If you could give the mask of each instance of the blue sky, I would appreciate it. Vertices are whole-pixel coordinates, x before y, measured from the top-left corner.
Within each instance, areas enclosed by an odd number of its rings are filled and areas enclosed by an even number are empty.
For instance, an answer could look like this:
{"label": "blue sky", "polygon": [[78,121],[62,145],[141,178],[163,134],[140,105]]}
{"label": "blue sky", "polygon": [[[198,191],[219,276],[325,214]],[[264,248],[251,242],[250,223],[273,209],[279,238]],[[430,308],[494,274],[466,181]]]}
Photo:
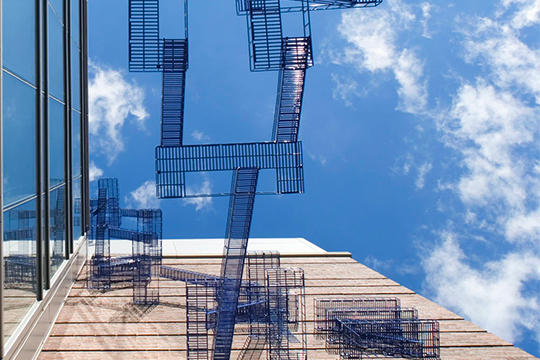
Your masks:
{"label": "blue sky", "polygon": [[[350,251],[356,259],[536,355],[540,355],[540,37],[540,0],[454,1],[387,0],[377,8],[312,13],[312,26],[315,66],[308,70],[300,133],[304,145],[305,195],[257,196],[251,236],[255,237],[304,237],[327,250]],[[155,198],[154,147],[159,143],[161,74],[127,72],[127,1],[90,0],[89,5],[90,58],[91,163],[93,176],[119,177],[125,207],[161,207],[164,211],[164,238],[216,238],[224,236],[228,198],[207,198],[159,201]],[[246,20],[237,16],[233,2],[190,2],[190,67],[187,74],[184,144],[266,141],[271,139],[277,73],[249,73]],[[162,0],[161,37],[183,38],[181,5],[179,0]],[[195,174],[188,183],[192,192],[227,191],[231,174]],[[271,174],[262,173],[262,187],[270,181]],[[287,36],[299,36],[291,28]]]}

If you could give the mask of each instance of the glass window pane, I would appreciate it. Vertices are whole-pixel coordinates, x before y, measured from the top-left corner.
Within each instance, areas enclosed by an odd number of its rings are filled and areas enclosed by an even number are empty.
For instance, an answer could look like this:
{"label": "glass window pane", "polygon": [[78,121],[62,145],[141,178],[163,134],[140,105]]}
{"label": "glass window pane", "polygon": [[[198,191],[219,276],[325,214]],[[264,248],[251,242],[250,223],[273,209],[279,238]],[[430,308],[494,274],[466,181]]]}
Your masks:
{"label": "glass window pane", "polygon": [[71,0],[71,35],[76,44],[79,44],[79,0]]}
{"label": "glass window pane", "polygon": [[81,140],[80,142],[81,136],[80,132],[81,130],[81,117],[79,113],[75,111],[72,111],[72,173],[73,179],[81,174]]}
{"label": "glass window pane", "polygon": [[82,217],[81,210],[81,178],[79,177],[73,181],[72,185],[73,201],[73,237],[75,242],[82,235],[81,220],[81,215]]}
{"label": "glass window pane", "polygon": [[56,12],[57,15],[59,19],[62,19],[62,24],[63,22],[63,0],[49,0],[49,4],[50,4],[54,12]]}
{"label": "glass window pane", "polygon": [[80,51],[73,43],[72,48],[72,107],[80,111],[81,107],[80,102]]}
{"label": "glass window pane", "polygon": [[35,199],[3,213],[4,225],[4,268],[5,272],[4,283],[4,341],[8,340],[32,306],[36,301],[37,278],[36,273],[36,247],[35,214],[36,201]]}
{"label": "glass window pane", "polygon": [[49,90],[50,94],[61,100],[64,100],[64,64],[63,41],[63,26],[55,13],[49,8],[49,40],[49,53]]}
{"label": "glass window pane", "polygon": [[50,192],[50,272],[50,276],[52,277],[64,260],[65,252],[65,194],[65,185],[64,185]]}
{"label": "glass window pane", "polygon": [[33,84],[35,84],[35,50],[34,1],[8,0],[4,0],[2,3],[3,66]]}
{"label": "glass window pane", "polygon": [[64,182],[64,122],[64,105],[53,99],[49,99],[49,104],[49,175],[50,187],[54,186]]}
{"label": "glass window pane", "polygon": [[4,172],[3,176],[4,192],[4,206],[35,194],[35,90],[31,87],[8,74],[4,73],[3,94],[3,158]]}

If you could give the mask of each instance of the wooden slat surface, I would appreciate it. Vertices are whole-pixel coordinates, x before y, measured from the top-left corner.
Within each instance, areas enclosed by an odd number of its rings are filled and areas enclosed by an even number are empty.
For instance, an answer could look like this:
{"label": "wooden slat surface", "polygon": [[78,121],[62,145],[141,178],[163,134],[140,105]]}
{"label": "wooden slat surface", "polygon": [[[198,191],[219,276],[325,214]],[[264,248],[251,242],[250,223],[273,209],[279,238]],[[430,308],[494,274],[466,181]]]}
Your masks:
{"label": "wooden slat surface", "polygon": [[[118,289],[104,293],[86,290],[83,274],[71,291],[46,343],[39,357],[40,360],[59,359],[85,359],[89,360],[126,359],[130,360],[149,359],[186,359],[185,287],[183,283],[164,279],[160,281],[161,304],[157,306],[132,306],[132,290],[128,288]],[[399,297],[403,307],[414,307],[418,309],[420,317],[439,320],[441,332],[441,360],[531,360],[536,358],[449,311],[350,258],[341,257],[314,257],[282,258],[282,266],[296,266],[304,269],[306,278],[306,294],[309,359],[339,359],[337,355],[328,354],[324,349],[324,342],[314,338],[313,305],[315,298],[357,297],[361,296],[380,297]],[[190,258],[186,259],[163,259],[166,265],[215,275],[219,274],[221,259]],[[238,326],[234,342],[232,359],[236,358],[246,336],[245,326]]]}

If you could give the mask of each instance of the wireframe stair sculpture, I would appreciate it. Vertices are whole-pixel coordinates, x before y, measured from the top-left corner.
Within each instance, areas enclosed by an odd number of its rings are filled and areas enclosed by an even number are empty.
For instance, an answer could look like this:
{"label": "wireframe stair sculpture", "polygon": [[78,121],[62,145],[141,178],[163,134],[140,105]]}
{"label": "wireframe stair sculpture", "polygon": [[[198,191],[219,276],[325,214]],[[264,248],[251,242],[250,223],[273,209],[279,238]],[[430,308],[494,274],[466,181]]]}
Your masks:
{"label": "wireframe stair sculpture", "polygon": [[[298,141],[307,69],[313,66],[310,11],[378,6],[383,0],[236,0],[236,13],[247,18],[250,71],[278,71],[278,88],[271,140],[267,142],[191,145],[184,144],[183,135],[186,74],[188,59],[187,0],[184,0],[184,16],[185,38],[180,40],[161,39],[159,35],[159,0],[130,0],[130,71],[163,72],[161,142],[156,148],[156,193],[158,198],[178,198],[212,196],[230,196],[229,216],[220,276],[199,273],[150,262],[151,272],[147,265],[141,266],[141,279],[158,276],[186,283],[187,343],[188,359],[230,359],[235,324],[247,323],[250,330],[238,359],[259,359],[265,351],[268,359],[307,359],[306,340],[305,279],[302,269],[281,268],[278,253],[252,254],[246,258],[255,194],[304,193],[302,142]],[[318,304],[322,312],[316,322],[319,337],[326,339],[328,350],[347,358],[357,358],[367,355],[426,357],[436,354],[436,323],[428,320],[419,320],[415,309],[400,309],[399,300],[372,300],[341,301],[340,308]],[[233,172],[233,184],[230,192],[189,194],[185,176],[189,173],[227,171]],[[284,37],[283,17],[293,13],[300,13],[303,33]],[[276,190],[257,190],[258,171],[273,170],[276,174]],[[162,259],[146,251],[146,241],[138,241],[142,248],[134,251],[133,259]],[[147,229],[137,229],[144,234],[156,233]],[[121,209],[120,216],[128,215]],[[210,339],[209,330],[215,335]],[[242,272],[247,274],[242,281]]]}
{"label": "wireframe stair sculpture", "polygon": [[239,168],[235,173],[232,185],[226,234],[226,242],[221,270],[220,287],[216,317],[216,327],[214,332],[213,359],[225,360],[229,359],[233,340],[237,309],[245,258],[250,231],[259,170],[256,166],[251,168]]}
{"label": "wireframe stair sculpture", "polygon": [[[127,283],[133,287],[133,304],[154,305],[159,303],[159,278],[161,273],[162,257],[162,211],[158,209],[122,209],[119,205],[119,192],[118,179],[108,178],[98,180],[98,199],[91,200],[92,212],[90,238],[95,241],[95,248],[93,256],[89,259],[89,269],[87,279],[87,288],[104,291],[112,289],[114,284]],[[111,239],[128,240],[132,242],[132,254],[127,256],[112,256],[111,251]],[[120,228],[123,218],[136,218],[137,228],[133,230]]]}
{"label": "wireframe stair sculpture", "polygon": [[327,352],[338,355],[343,359],[356,359],[377,356],[409,358],[421,358],[436,359],[440,357],[439,323],[434,320],[419,319],[417,309],[402,309],[398,298],[381,299],[371,298],[361,298],[357,299],[314,299],[316,337],[325,340]]}

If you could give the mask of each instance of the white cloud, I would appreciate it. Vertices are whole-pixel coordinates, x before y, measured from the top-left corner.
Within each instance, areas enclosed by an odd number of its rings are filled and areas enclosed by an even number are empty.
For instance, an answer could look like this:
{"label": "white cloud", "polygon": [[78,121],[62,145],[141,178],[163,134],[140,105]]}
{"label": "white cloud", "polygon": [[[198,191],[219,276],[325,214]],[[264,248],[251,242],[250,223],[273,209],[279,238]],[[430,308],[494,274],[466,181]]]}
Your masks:
{"label": "white cloud", "polygon": [[[334,64],[352,66],[357,70],[377,77],[377,82],[386,81],[384,74],[394,76],[398,98],[397,110],[433,120],[438,138],[451,152],[451,161],[444,165],[445,177],[439,180],[435,191],[441,195],[437,203],[437,209],[459,222],[459,227],[480,246],[500,247],[498,255],[474,254],[475,262],[470,261],[458,241],[458,235],[448,232],[441,234],[442,241],[424,255],[423,266],[427,275],[425,284],[436,296],[438,301],[510,341],[518,339],[523,331],[533,331],[540,340],[540,300],[537,293],[530,294],[531,287],[536,287],[540,278],[540,154],[538,150],[540,135],[540,48],[523,29],[540,24],[540,0],[500,0],[491,16],[457,15],[449,46],[461,48],[462,58],[448,59],[448,73],[455,74],[457,61],[465,60],[467,72],[450,77],[442,75],[443,81],[450,80],[447,84],[436,84],[448,90],[452,99],[451,104],[445,105],[443,99],[436,99],[437,109],[429,109],[429,100],[427,69],[432,64],[420,54],[431,54],[420,47],[429,42],[428,21],[444,23],[441,17],[459,10],[436,8],[428,2],[413,6],[397,0],[389,2],[373,11],[360,10],[343,13],[338,30],[347,42],[345,49],[331,51]],[[426,176],[434,166],[431,155],[422,153],[420,162],[410,154],[398,158],[393,173],[412,174],[416,168],[416,189],[424,189]],[[340,96],[342,82],[336,82],[334,97]],[[463,206],[455,206],[455,195]],[[365,259],[375,266],[380,266],[371,259]],[[422,133],[425,139],[429,134],[429,130]],[[458,83],[454,94],[451,89]],[[448,205],[442,201],[449,197]],[[422,36],[422,41],[412,41]]]}
{"label": "white cloud", "polygon": [[431,38],[428,27],[428,22],[431,18],[431,11],[433,10],[433,6],[431,3],[425,2],[420,5],[422,12],[422,20],[420,21],[423,29],[422,36],[426,38]]}
{"label": "white cloud", "polygon": [[[210,210],[212,207],[212,197],[204,196],[199,197],[194,197],[182,199],[184,200],[184,205],[194,205],[196,211],[205,210]],[[211,194],[213,188],[211,182],[207,179],[205,179],[200,186],[193,187],[187,186],[186,188],[186,192],[188,195],[207,194]]]}
{"label": "white cloud", "polygon": [[458,91],[449,115],[454,118],[440,127],[445,133],[445,144],[457,150],[462,156],[462,164],[467,171],[460,180],[458,186],[461,198],[467,204],[473,206],[483,206],[492,201],[502,201],[507,205],[516,209],[522,209],[527,198],[528,180],[526,174],[532,170],[520,150],[535,146],[535,133],[540,134],[540,123],[537,118],[540,113],[524,104],[507,91],[499,90],[481,81],[475,85],[464,84]]}
{"label": "white cloud", "polygon": [[160,206],[160,200],[156,196],[156,185],[155,181],[146,181],[139,187],[135,190],[131,192],[129,196],[124,199],[130,208],[142,209],[157,208]]}
{"label": "white cloud", "polygon": [[520,32],[508,24],[487,18],[477,18],[471,31],[465,32],[466,38],[464,45],[465,49],[466,60],[471,63],[476,62],[482,65],[487,65],[491,75],[490,79],[499,87],[507,87],[514,86],[522,90],[521,95],[531,95],[536,99],[536,103],[540,105],[540,50],[532,48],[520,40]]}
{"label": "white cloud", "polygon": [[[378,9],[372,12],[367,12],[363,9],[343,13],[341,23],[338,27],[338,31],[350,43],[342,52],[333,58],[334,63],[354,65],[359,71],[368,71],[372,73],[379,73],[387,71],[391,71],[399,85],[397,90],[400,100],[398,109],[407,113],[418,114],[423,112],[427,99],[427,87],[423,72],[424,65],[412,49],[398,46],[398,33],[409,28],[416,18],[410,6],[398,0],[390,2],[387,6]],[[430,11],[425,7],[424,16]],[[339,88],[335,90],[339,92]]]}
{"label": "white cloud", "polygon": [[369,255],[364,259],[363,263],[367,266],[377,271],[381,272],[387,270],[391,268],[393,264],[393,260],[380,260],[371,255]]}
{"label": "white cloud", "polygon": [[514,3],[513,12],[496,14],[492,17],[471,17],[468,31],[459,30],[464,36],[462,43],[466,63],[478,65],[475,79],[462,79],[447,112],[441,112],[435,120],[443,143],[457,155],[458,177],[450,181],[440,180],[439,190],[454,191],[464,206],[461,226],[466,227],[467,236],[494,248],[501,247],[497,255],[488,258],[480,252],[469,257],[459,244],[459,235],[450,231],[440,233],[442,241],[424,255],[423,265],[427,275],[425,284],[435,295],[438,302],[466,316],[483,327],[512,342],[518,340],[524,331],[533,331],[540,340],[540,299],[537,291],[540,278],[540,193],[538,140],[540,136],[540,51],[525,43],[519,30],[537,21],[539,1],[502,0],[506,12]]}
{"label": "white cloud", "polygon": [[204,140],[208,140],[211,138],[202,132],[197,130],[194,130],[191,134],[192,138],[198,141]]}
{"label": "white cloud", "polygon": [[318,155],[309,153],[308,156],[309,156],[311,160],[319,162],[322,166],[325,166],[327,162],[327,158],[321,155]]}
{"label": "white cloud", "polygon": [[352,106],[351,97],[359,95],[358,90],[358,83],[350,77],[342,77],[336,74],[332,74],[332,80],[335,84],[333,92],[333,98],[336,100],[341,100],[347,106]]}
{"label": "white cloud", "polygon": [[395,77],[399,84],[397,91],[400,99],[398,109],[404,112],[415,114],[421,113],[424,109],[427,103],[427,83],[421,80],[423,76],[423,65],[413,52],[407,49],[403,49],[393,69]]}
{"label": "white cloud", "polygon": [[436,301],[440,304],[454,309],[476,323],[509,341],[514,342],[519,339],[523,328],[540,332],[540,320],[538,316],[540,309],[540,299],[537,292],[529,295],[525,290],[528,282],[540,281],[540,256],[529,252],[512,252],[506,255],[500,260],[487,262],[479,269],[473,268],[460,247],[456,234],[449,232],[440,233],[442,241],[422,260],[427,276],[426,281],[429,287],[436,295]]}
{"label": "white cloud", "polygon": [[144,123],[149,116],[143,104],[144,98],[144,91],[135,84],[128,82],[120,71],[115,70],[90,63],[89,96],[89,128],[91,136],[91,147],[106,156],[110,164],[124,148],[121,132],[125,122],[130,116],[134,118],[137,126],[144,129]]}
{"label": "white cloud", "polygon": [[427,174],[431,171],[432,167],[432,163],[430,162],[426,162],[421,165],[418,169],[418,173],[417,178],[415,182],[415,185],[417,190],[423,189],[425,185],[425,178]]}
{"label": "white cloud", "polygon": [[511,23],[513,27],[519,29],[535,25],[540,22],[540,0],[503,0],[502,3],[507,8],[513,4],[517,4],[518,9],[513,15]]}
{"label": "white cloud", "polygon": [[93,161],[91,161],[89,167],[89,176],[90,182],[97,180],[97,179],[103,175],[103,170],[97,167]]}

